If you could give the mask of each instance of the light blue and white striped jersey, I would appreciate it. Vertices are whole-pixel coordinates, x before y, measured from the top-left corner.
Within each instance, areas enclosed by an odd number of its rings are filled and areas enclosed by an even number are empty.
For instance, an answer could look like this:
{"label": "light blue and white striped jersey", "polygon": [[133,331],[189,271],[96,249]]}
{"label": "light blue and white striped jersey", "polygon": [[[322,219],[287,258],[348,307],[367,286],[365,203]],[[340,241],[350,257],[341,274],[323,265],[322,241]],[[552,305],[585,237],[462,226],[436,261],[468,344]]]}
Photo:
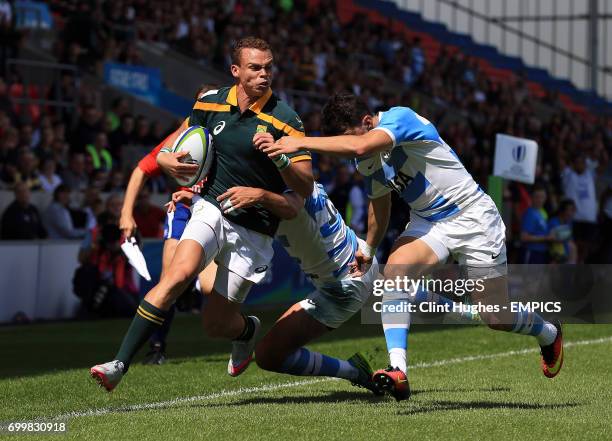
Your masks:
{"label": "light blue and white striped jersey", "polygon": [[305,200],[304,207],[293,220],[281,220],[275,237],[287,251],[289,255],[295,258],[302,269],[315,285],[342,280],[348,273],[350,263],[354,260],[358,245],[357,236],[345,223],[338,211],[334,206],[321,184],[315,183],[312,194]]}
{"label": "light blue and white striped jersey", "polygon": [[393,139],[393,149],[356,160],[358,170],[365,178],[367,194],[371,198],[378,198],[394,190],[398,193],[417,215],[429,221],[439,221],[455,214],[473,202],[482,194],[482,190],[467,171],[456,154],[442,139],[433,125],[426,119],[407,107],[393,107],[387,111],[379,113],[379,125],[373,130],[382,130]]}

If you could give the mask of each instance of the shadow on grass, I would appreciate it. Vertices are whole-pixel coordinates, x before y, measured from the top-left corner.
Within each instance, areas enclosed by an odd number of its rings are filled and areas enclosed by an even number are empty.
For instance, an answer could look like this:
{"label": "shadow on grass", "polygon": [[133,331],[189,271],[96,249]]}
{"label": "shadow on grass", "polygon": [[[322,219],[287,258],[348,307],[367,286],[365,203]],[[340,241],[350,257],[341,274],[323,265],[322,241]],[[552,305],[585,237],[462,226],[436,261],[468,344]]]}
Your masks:
{"label": "shadow on grass", "polygon": [[512,390],[508,387],[493,387],[489,388],[440,388],[422,389],[412,390],[410,395],[414,396],[422,394],[437,393],[462,393],[485,392],[490,392],[494,393],[505,392],[509,392]]}
{"label": "shadow on grass", "polygon": [[543,410],[552,409],[571,408],[580,406],[583,404],[570,402],[564,403],[548,404],[513,402],[474,401],[464,401],[460,402],[450,401],[436,401],[428,403],[414,403],[414,408],[397,411],[398,415],[406,416],[438,412],[443,412],[457,410],[481,410],[500,409],[523,410]]}
{"label": "shadow on grass", "polygon": [[[346,405],[349,404],[362,404],[367,403],[372,404],[389,403],[393,403],[391,396],[376,396],[364,389],[357,389],[352,391],[334,391],[322,395],[310,396],[271,396],[259,395],[228,402],[213,402],[190,403],[179,406],[197,409],[228,407],[235,407],[268,404],[278,405],[297,404],[310,404],[333,403]],[[510,388],[499,387],[479,388],[433,389],[415,390],[412,395],[434,393],[454,392],[459,393],[488,392],[494,393],[510,391]],[[176,408],[176,404],[169,403],[157,405],[149,410],[154,410]],[[135,409],[129,406],[128,407],[117,409],[116,412],[126,413],[134,411],[144,411],[139,407]]]}
{"label": "shadow on grass", "polygon": [[[123,413],[157,411],[166,409],[187,408],[195,409],[230,408],[265,404],[280,405],[334,404],[349,405],[376,404],[391,404],[397,406],[397,415],[406,416],[458,410],[486,410],[499,409],[522,410],[540,410],[570,408],[581,406],[581,403],[569,402],[553,404],[546,404],[515,402],[476,401],[453,401],[447,400],[422,403],[418,401],[404,401],[400,403],[395,403],[390,396],[376,396],[364,390],[356,390],[354,391],[334,391],[323,395],[309,396],[254,396],[227,402],[216,402],[212,401],[180,404],[172,403],[159,403],[149,408],[143,408],[139,406],[129,406],[113,409],[113,413]],[[432,389],[415,391],[414,395],[431,393],[448,392],[466,393],[481,392],[489,392],[494,393],[511,390],[508,388],[482,388]]]}
{"label": "shadow on grass", "polygon": [[[276,404],[280,405],[289,404],[303,404],[326,403],[347,403],[352,401],[362,403],[378,403],[385,399],[384,397],[376,396],[365,390],[356,390],[354,391],[336,391],[328,393],[324,395],[310,396],[292,396],[278,397],[262,396],[243,399],[231,403],[219,404],[222,406],[245,406],[257,404]],[[195,408],[200,405],[194,405]]]}
{"label": "shadow on grass", "polygon": [[[356,390],[357,391],[335,391],[324,395],[310,396],[284,396],[286,397],[255,396],[234,401],[221,403],[215,402],[191,403],[183,406],[196,409],[200,408],[235,407],[268,404],[286,405],[289,404],[306,404],[331,403],[351,404],[350,402],[357,404],[370,403],[374,404],[386,401],[388,397],[380,396],[375,396],[369,392]],[[176,408],[176,405],[169,404],[166,406],[155,406],[155,410],[167,408]],[[129,412],[135,410],[128,407],[117,411],[121,412]],[[143,409],[136,409],[140,411]]]}
{"label": "shadow on grass", "polygon": [[[0,365],[0,379],[28,377],[70,369],[86,369],[95,364],[111,360],[118,348],[130,323],[130,319],[111,319],[107,320],[55,322],[15,326],[0,326],[0,351],[3,361]],[[192,357],[205,357],[207,362],[226,361],[231,347],[229,341],[208,339],[202,329],[200,316],[183,314],[176,318],[168,339],[168,362],[172,364],[184,362]],[[358,314],[340,328],[315,341],[318,342],[332,342],[370,337],[379,338],[378,343],[366,349],[373,354],[386,353],[384,337],[380,326],[365,326],[360,324],[360,318]],[[264,330],[270,328],[284,309],[256,312],[264,324]],[[449,327],[443,325],[422,327],[418,332],[431,332]],[[133,363],[140,363],[149,346],[147,342]]]}
{"label": "shadow on grass", "polygon": [[111,409],[111,413],[118,413],[147,412],[171,409],[186,408],[199,409],[247,406],[253,405],[270,404],[286,405],[287,404],[331,403],[348,404],[353,401],[356,404],[385,402],[388,397],[376,396],[368,392],[362,391],[336,391],[323,396],[301,396],[279,397],[256,396],[246,399],[228,402],[208,402],[179,404],[171,402],[156,403],[149,407],[143,407],[137,404],[120,407]]}

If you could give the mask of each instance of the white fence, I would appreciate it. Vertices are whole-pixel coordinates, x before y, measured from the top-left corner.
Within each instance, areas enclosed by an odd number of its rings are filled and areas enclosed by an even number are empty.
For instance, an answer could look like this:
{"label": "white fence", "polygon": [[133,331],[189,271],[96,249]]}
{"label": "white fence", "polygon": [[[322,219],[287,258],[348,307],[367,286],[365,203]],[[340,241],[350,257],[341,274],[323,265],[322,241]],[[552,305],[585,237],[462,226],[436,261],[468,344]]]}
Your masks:
{"label": "white fence", "polygon": [[72,292],[72,278],[78,265],[77,257],[79,246],[79,241],[2,241],[0,245],[0,323],[8,322],[19,312],[23,312],[31,319],[59,319],[73,317],[79,304],[79,300]]}
{"label": "white fence", "polygon": [[[41,241],[0,241],[0,323],[9,322],[17,312],[23,312],[31,319],[60,319],[73,317],[80,300],[72,293],[72,279],[78,264],[77,258],[80,241],[43,240]],[[51,195],[41,192],[32,192],[32,202],[42,213],[51,201]],[[13,200],[13,193],[9,191],[0,191],[0,216]],[[152,203],[160,206],[168,199],[166,194],[156,194],[151,197]],[[75,193],[73,200],[78,202],[81,195]],[[106,195],[100,195],[105,199]]]}

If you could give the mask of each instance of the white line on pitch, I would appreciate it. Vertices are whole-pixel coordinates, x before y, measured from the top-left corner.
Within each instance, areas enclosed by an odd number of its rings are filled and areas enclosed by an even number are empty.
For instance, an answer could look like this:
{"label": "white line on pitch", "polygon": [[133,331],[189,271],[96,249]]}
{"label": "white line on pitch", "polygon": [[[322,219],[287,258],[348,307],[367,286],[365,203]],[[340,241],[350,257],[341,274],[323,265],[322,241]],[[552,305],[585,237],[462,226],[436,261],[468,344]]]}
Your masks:
{"label": "white line on pitch", "polygon": [[[338,379],[325,377],[298,381],[219,391],[211,394],[187,397],[181,397],[165,401],[141,404],[137,404],[114,408],[104,408],[70,412],[53,417],[41,417],[32,421],[45,421],[66,420],[79,417],[100,416],[115,413],[129,412],[174,407],[187,403],[206,401],[227,397],[237,396],[251,393],[272,391],[320,383]],[[466,362],[497,358],[539,352],[538,348],[528,348],[530,349],[515,350],[498,353],[461,357],[425,363],[420,363],[410,366],[411,369],[419,369],[436,367]],[[612,343],[612,336],[602,338],[587,340],[572,341],[564,343],[565,348],[570,347],[608,343]]]}
{"label": "white line on pitch", "polygon": [[229,390],[225,390],[205,395],[186,397],[181,397],[165,401],[150,403],[131,405],[115,408],[110,408],[92,409],[82,412],[74,411],[51,418],[51,420],[64,420],[76,417],[95,416],[105,415],[111,413],[125,412],[174,407],[181,404],[203,401],[213,400],[219,398],[237,396],[250,393],[272,391],[280,389],[297,387],[307,385],[318,383],[331,380],[326,377],[299,381],[265,385],[253,387],[248,387]]}
{"label": "white line on pitch", "polygon": [[[497,358],[532,353],[536,353],[541,350],[538,348],[526,348],[528,349],[515,350],[499,353],[478,355],[461,357],[425,363],[420,363],[409,366],[410,369],[423,368],[428,368],[460,363],[464,362],[475,361]],[[605,343],[612,342],[612,335],[611,337],[607,337],[589,340],[570,341],[564,343],[564,348],[570,347]]]}

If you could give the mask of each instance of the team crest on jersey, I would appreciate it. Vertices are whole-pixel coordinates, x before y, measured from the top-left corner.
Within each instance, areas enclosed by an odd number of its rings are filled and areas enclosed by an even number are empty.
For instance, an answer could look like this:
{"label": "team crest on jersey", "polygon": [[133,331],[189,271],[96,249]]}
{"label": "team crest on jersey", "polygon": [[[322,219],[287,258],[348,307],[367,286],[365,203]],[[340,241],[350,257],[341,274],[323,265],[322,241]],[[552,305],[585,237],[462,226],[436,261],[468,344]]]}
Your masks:
{"label": "team crest on jersey", "polygon": [[267,126],[263,125],[257,125],[256,132],[257,133],[267,133]]}
{"label": "team crest on jersey", "polygon": [[217,135],[224,129],[226,124],[225,121],[220,121],[220,123],[215,126],[213,130],[213,134],[216,135]]}

